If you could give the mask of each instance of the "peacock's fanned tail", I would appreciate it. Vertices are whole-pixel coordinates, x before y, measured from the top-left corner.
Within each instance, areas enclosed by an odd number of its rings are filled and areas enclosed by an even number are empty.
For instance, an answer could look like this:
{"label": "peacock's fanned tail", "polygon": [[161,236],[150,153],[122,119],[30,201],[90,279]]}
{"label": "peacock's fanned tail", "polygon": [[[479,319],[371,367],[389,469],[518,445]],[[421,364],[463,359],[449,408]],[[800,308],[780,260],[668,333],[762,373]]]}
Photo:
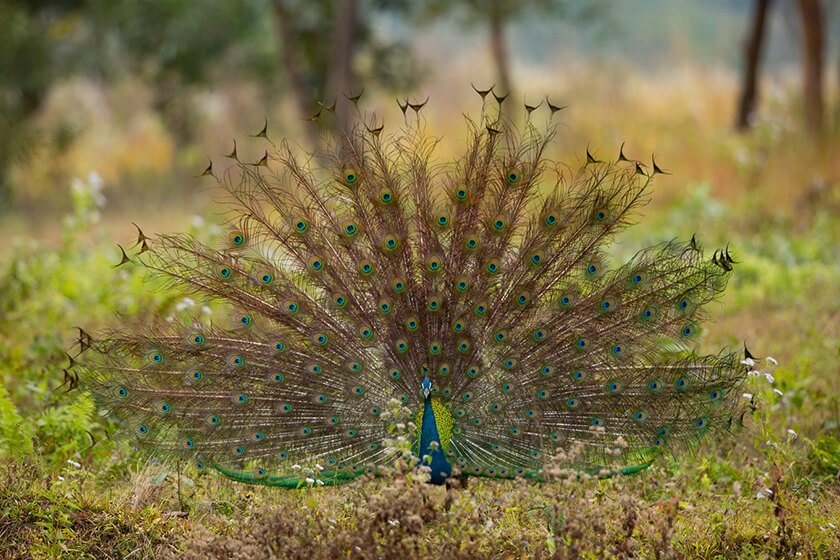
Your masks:
{"label": "peacock's fanned tail", "polygon": [[498,121],[491,126],[469,124],[465,153],[452,163],[434,164],[436,142],[419,126],[408,126],[392,137],[358,127],[338,143],[335,159],[326,163],[285,143],[271,146],[266,158],[252,164],[239,161],[219,178],[232,219],[226,246],[214,249],[185,234],[144,239],[141,251],[131,259],[175,288],[222,302],[229,315],[208,321],[134,320],[92,342],[83,359],[83,383],[140,447],[161,458],[184,457],[241,481],[293,487],[312,481],[335,485],[399,459],[385,443],[393,436],[393,419],[386,412],[395,398],[418,415],[424,407],[423,380],[429,379],[440,442],[450,463],[469,475],[542,478],[546,459],[580,441],[584,450],[569,467],[608,475],[639,470],[660,454],[690,450],[707,432],[727,430],[739,419],[736,402],[744,372],[735,354],[697,355],[693,351],[706,305],[725,289],[732,259],[705,257],[696,243],[669,242],[645,249],[621,267],[609,269],[603,251],[615,234],[632,222],[653,176],[635,161],[599,162],[592,156],[574,172],[544,157],[554,133],[528,126],[522,134]]}

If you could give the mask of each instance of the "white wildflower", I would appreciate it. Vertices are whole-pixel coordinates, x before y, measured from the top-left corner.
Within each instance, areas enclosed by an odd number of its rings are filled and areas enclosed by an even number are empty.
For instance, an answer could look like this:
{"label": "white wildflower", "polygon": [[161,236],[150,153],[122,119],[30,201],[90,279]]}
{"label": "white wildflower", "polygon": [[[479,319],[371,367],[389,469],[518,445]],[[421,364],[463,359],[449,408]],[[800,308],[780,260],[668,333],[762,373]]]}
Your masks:
{"label": "white wildflower", "polygon": [[765,372],[764,375],[765,379],[769,382],[767,383],[774,383],[775,379],[773,375],[771,373],[767,372]]}
{"label": "white wildflower", "polygon": [[297,469],[301,469],[301,466],[299,464],[295,464],[290,468],[297,470]]}
{"label": "white wildflower", "polygon": [[757,370],[750,370],[748,373],[749,376],[756,377],[761,375],[761,372]]}
{"label": "white wildflower", "polygon": [[308,484],[314,484],[315,482],[315,480],[314,479],[310,477],[306,477],[305,480]]}
{"label": "white wildflower", "polygon": [[766,496],[763,492],[759,491],[756,495],[756,499],[762,499],[766,498]]}
{"label": "white wildflower", "polygon": [[745,392],[745,393],[742,394],[742,397],[746,399],[752,399],[754,394]]}
{"label": "white wildflower", "polygon": [[326,484],[325,483],[323,480],[319,479],[315,481],[317,484],[322,486]]}
{"label": "white wildflower", "polygon": [[71,459],[69,459],[68,458],[67,463],[76,468],[80,468],[82,465],[79,463]]}
{"label": "white wildflower", "polygon": [[400,525],[400,524],[399,520],[395,519],[389,519],[388,522],[392,527],[396,527]]}
{"label": "white wildflower", "polygon": [[775,358],[768,356],[767,355],[766,360],[769,362],[774,365],[778,365],[778,361]]}
{"label": "white wildflower", "polygon": [[782,397],[784,396],[784,393],[780,390],[776,388],[773,392]]}
{"label": "white wildflower", "polygon": [[755,365],[755,363],[754,359],[750,358],[745,358],[745,359],[741,361],[741,364],[745,365],[751,368]]}
{"label": "white wildflower", "polygon": [[180,312],[192,307],[195,305],[195,301],[188,297],[186,297],[176,305],[176,310]]}
{"label": "white wildflower", "polygon": [[798,436],[797,432],[792,429],[788,429],[787,432],[790,437],[794,439],[798,437]]}

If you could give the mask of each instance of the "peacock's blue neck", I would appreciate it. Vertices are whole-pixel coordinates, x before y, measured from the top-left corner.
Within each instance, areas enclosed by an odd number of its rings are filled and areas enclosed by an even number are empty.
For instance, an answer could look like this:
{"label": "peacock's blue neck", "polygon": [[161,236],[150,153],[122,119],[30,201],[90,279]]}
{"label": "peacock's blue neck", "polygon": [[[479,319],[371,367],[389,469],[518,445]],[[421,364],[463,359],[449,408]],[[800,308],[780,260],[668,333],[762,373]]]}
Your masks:
{"label": "peacock's blue neck", "polygon": [[[440,485],[444,483],[447,478],[451,476],[452,468],[447,460],[441,444],[441,441],[436,422],[431,397],[425,397],[420,439],[420,455],[421,459],[425,456],[431,457],[431,463],[422,463],[431,467],[431,483]],[[437,445],[435,446],[431,445],[434,441]]]}

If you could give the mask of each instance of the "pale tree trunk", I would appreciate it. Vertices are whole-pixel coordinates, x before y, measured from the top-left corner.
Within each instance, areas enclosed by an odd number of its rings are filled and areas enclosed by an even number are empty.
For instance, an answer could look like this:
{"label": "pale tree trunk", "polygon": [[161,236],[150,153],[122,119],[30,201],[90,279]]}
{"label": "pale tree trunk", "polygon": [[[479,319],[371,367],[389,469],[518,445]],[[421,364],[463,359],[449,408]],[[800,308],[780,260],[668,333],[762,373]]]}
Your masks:
{"label": "pale tree trunk", "polygon": [[822,133],[824,108],[823,93],[823,87],[824,25],[822,7],[819,0],[797,0],[803,26],[803,102],[805,121],[808,130],[815,135]]}
{"label": "pale tree trunk", "polygon": [[759,69],[766,27],[767,18],[771,0],[756,0],[750,33],[745,45],[745,64],[741,92],[738,105],[735,127],[739,130],[747,130],[751,125],[751,117],[756,109],[758,94],[758,81]]}
{"label": "pale tree trunk", "polygon": [[514,97],[512,94],[512,84],[510,76],[510,67],[508,49],[505,34],[505,28],[503,20],[500,14],[495,13],[491,13],[489,31],[490,47],[494,63],[496,67],[497,79],[494,91],[495,95],[504,96],[510,94],[504,104],[506,114],[510,115]]}
{"label": "pale tree trunk", "polygon": [[356,95],[357,91],[351,91],[354,86],[353,65],[357,34],[358,20],[358,0],[343,0],[337,14],[336,26],[328,70],[324,103],[329,105],[334,98],[336,102],[336,132],[342,136],[352,128],[352,123],[356,117],[355,108],[344,95]]}
{"label": "pale tree trunk", "polygon": [[[298,112],[301,118],[305,118],[316,112],[317,107],[307,84],[305,70],[300,63],[301,58],[298,46],[300,44],[292,20],[293,15],[288,8],[285,0],[273,0],[272,5],[281,53],[281,59]],[[304,129],[311,147],[316,152],[320,150],[320,136],[318,123],[305,123]]]}

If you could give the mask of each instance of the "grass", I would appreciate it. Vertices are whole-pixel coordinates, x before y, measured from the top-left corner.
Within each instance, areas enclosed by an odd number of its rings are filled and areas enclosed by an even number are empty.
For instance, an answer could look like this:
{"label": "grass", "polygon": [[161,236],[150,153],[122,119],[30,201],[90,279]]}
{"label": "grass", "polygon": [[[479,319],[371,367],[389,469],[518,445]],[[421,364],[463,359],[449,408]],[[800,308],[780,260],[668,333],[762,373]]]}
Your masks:
{"label": "grass", "polygon": [[[567,160],[591,139],[598,146],[617,144],[614,130],[631,131],[636,151],[658,148],[667,169],[680,170],[680,178],[662,178],[641,224],[625,233],[614,248],[618,260],[644,244],[700,231],[708,248],[730,243],[738,263],[725,299],[711,312],[716,320],[703,337],[702,347],[739,346],[746,340],[756,356],[774,355],[780,365],[751,382],[758,406],[745,430],[728,440],[709,442],[693,456],[661,461],[637,476],[602,480],[558,481],[542,485],[474,479],[447,489],[420,484],[411,473],[383,479],[362,480],[344,487],[291,491],[238,485],[215,476],[150,462],[115,444],[109,436],[114,427],[84,396],[65,392],[72,379],[63,377],[76,325],[95,331],[119,313],[171,309],[183,300],[179,294],[149,290],[137,270],[110,268],[120,258],[95,179],[79,182],[69,193],[74,208],[50,230],[48,242],[37,240],[17,219],[0,228],[7,239],[0,265],[0,558],[101,558],[120,557],[254,558],[517,557],[564,558],[840,558],[840,321],[840,301],[835,294],[840,277],[838,164],[828,156],[840,143],[830,134],[817,148],[790,124],[796,112],[795,101],[773,98],[771,111],[747,137],[729,132],[724,100],[730,98],[727,82],[703,93],[690,74],[652,94],[652,85],[630,81],[617,110],[603,118],[594,108],[607,96],[598,78],[585,81],[576,112],[570,113]],[[212,225],[193,224],[192,231],[205,238],[218,234]],[[127,226],[119,240],[130,243]]]}

